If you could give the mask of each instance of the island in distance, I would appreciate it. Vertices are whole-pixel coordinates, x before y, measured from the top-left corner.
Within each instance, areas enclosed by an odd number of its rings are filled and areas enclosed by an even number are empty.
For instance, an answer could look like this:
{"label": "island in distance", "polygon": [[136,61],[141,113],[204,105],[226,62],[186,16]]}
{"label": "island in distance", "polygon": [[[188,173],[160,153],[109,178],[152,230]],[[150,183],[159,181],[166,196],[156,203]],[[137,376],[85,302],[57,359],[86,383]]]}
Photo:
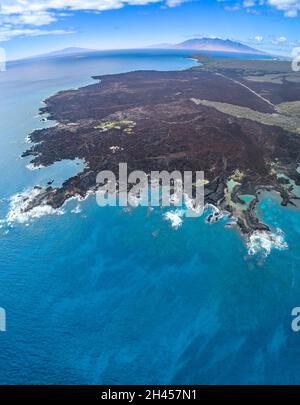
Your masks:
{"label": "island in distance", "polygon": [[[266,53],[239,42],[227,39],[202,37],[200,38],[193,38],[177,44],[158,44],[150,46],[147,48],[160,49],[165,49],[169,50],[173,49],[193,51],[205,51],[235,53],[251,55],[266,55]],[[74,56],[83,56],[90,53],[96,54],[100,52],[99,50],[86,48],[72,47],[62,49],[28,58],[31,59],[40,59],[58,57],[56,58]]]}
{"label": "island in distance", "polygon": [[267,55],[261,51],[251,47],[245,44],[227,39],[217,38],[210,38],[202,37],[200,38],[193,38],[177,44],[164,44],[151,46],[151,48],[181,49],[199,51],[225,52],[253,55]]}
{"label": "island in distance", "polygon": [[220,59],[199,55],[192,55],[202,64],[189,70],[177,72],[139,71],[128,73],[95,77],[96,83],[79,89],[62,91],[46,100],[41,112],[57,122],[56,126],[34,131],[30,136],[32,145],[22,156],[33,156],[32,164],[36,166],[47,166],[64,159],[83,159],[87,165],[84,170],[66,181],[60,188],[49,187],[40,190],[39,194],[26,202],[24,210],[28,211],[40,205],[49,205],[53,208],[59,208],[70,198],[76,196],[85,197],[89,191],[96,191],[96,175],[103,170],[116,171],[120,162],[127,162],[129,171],[142,170],[148,173],[154,170],[204,171],[206,180],[205,193],[205,202],[227,211],[236,219],[238,229],[248,237],[255,231],[269,231],[269,226],[260,221],[255,210],[262,190],[275,190],[281,195],[282,205],[296,205],[299,198],[296,187],[300,185],[299,163],[300,159],[300,74],[292,71],[289,61]]}

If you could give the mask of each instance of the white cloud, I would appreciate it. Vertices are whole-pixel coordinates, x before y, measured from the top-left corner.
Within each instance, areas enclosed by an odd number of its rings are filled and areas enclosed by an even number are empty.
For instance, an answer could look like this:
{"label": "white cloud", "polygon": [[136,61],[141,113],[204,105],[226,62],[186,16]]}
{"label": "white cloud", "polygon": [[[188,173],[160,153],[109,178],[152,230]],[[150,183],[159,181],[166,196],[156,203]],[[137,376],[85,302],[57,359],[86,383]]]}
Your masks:
{"label": "white cloud", "polygon": [[176,7],[180,5],[184,2],[186,2],[189,0],[166,0],[166,5],[169,7]]}
{"label": "white cloud", "polygon": [[176,7],[189,0],[0,0],[0,41],[8,40],[20,36],[45,35],[54,34],[69,33],[69,31],[55,30],[44,30],[36,27],[46,26],[56,21],[67,13],[74,11],[80,11],[99,12],[121,8],[127,5],[145,5],[157,3],[163,3],[168,7]]}
{"label": "white cloud", "polygon": [[[233,12],[238,11],[242,8],[237,4],[236,5],[230,6],[226,6],[223,8],[227,11]],[[219,1],[221,0],[217,0]]]}
{"label": "white cloud", "polygon": [[282,45],[289,44],[289,40],[285,36],[282,36],[272,39],[271,43],[277,45]]}
{"label": "white cloud", "polygon": [[283,43],[287,42],[288,40],[286,37],[282,36],[278,38],[278,42]]}
{"label": "white cloud", "polygon": [[[264,6],[268,6],[279,11],[282,11],[285,16],[288,17],[294,18],[298,16],[300,11],[300,0],[240,0],[240,2],[233,5],[228,5],[224,8],[229,11],[233,11],[239,9],[241,6],[245,8],[248,13],[255,14],[259,14],[258,8]],[[228,1],[226,0],[216,0],[220,2],[223,1]]]}
{"label": "white cloud", "polygon": [[243,5],[245,5],[243,6],[247,8],[249,7],[253,7],[255,5],[255,1],[253,0],[244,0]]}
{"label": "white cloud", "polygon": [[300,0],[268,0],[268,4],[273,7],[274,7],[278,10],[283,11],[285,16],[288,17],[297,17],[300,9]]}
{"label": "white cloud", "polygon": [[25,25],[42,26],[47,25],[55,21],[56,21],[56,19],[53,14],[47,12],[41,11],[33,13],[34,12],[27,12],[23,14],[2,15],[2,21],[3,23],[7,23],[15,25]]}
{"label": "white cloud", "polygon": [[[162,4],[167,7],[176,7],[189,0],[0,0],[0,41],[7,40],[23,35],[34,35],[31,33],[36,33],[36,35],[46,35],[66,32],[59,30],[51,30],[43,28],[75,11],[85,11],[99,13],[108,10],[119,9],[127,5],[137,5]],[[283,12],[286,17],[297,17],[300,10],[300,0],[239,0],[230,4],[229,2],[225,5],[225,9],[229,11],[237,11],[244,7],[248,13],[257,14],[257,9],[261,6],[269,6],[275,9]],[[226,2],[228,0],[216,0]]]}
{"label": "white cloud", "polygon": [[[121,8],[126,5],[147,5],[153,3],[157,3],[164,2],[164,0],[1,0],[1,6],[0,13],[6,15],[24,15],[28,13],[46,13],[50,15],[58,11],[103,11]],[[165,2],[167,6],[179,5],[188,0],[166,0]]]}
{"label": "white cloud", "polygon": [[12,27],[5,27],[5,26],[0,28],[0,41],[5,41],[18,37],[28,37],[48,35],[61,35],[72,34],[73,32],[74,31],[58,30],[52,30],[30,29],[16,29]]}
{"label": "white cloud", "polygon": [[251,8],[247,8],[246,11],[248,14],[257,15],[261,14],[260,13],[258,10]]}

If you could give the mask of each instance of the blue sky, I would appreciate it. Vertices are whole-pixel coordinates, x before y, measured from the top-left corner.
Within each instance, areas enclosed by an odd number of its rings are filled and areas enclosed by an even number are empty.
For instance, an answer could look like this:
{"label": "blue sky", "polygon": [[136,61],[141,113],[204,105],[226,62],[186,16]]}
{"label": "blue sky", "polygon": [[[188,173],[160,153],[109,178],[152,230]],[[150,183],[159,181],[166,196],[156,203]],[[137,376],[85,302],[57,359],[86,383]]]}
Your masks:
{"label": "blue sky", "polygon": [[46,52],[71,46],[86,47],[96,49],[116,49],[145,47],[153,44],[176,43],[191,38],[205,36],[227,38],[241,41],[259,49],[275,53],[288,55],[293,47],[300,46],[300,0],[165,0],[161,1],[155,0],[0,0],[0,47],[5,48],[9,59],[13,59]]}

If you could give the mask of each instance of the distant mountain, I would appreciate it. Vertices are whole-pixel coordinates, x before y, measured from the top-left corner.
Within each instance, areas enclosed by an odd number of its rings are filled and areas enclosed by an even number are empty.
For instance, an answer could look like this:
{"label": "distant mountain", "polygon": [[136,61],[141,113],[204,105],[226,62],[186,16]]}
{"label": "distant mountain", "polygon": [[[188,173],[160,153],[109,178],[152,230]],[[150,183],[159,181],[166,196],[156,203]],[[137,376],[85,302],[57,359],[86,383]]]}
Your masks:
{"label": "distant mountain", "polygon": [[73,47],[70,47],[55,51],[45,54],[41,55],[38,56],[42,57],[55,56],[60,56],[76,54],[82,53],[95,52],[95,50],[86,48]]}
{"label": "distant mountain", "polygon": [[34,56],[29,57],[24,59],[41,59],[45,58],[56,57],[72,55],[80,54],[85,53],[97,52],[96,50],[85,48],[74,47],[70,47],[68,48],[64,48],[64,49],[51,52]]}
{"label": "distant mountain", "polygon": [[211,51],[224,52],[241,53],[259,55],[266,54],[261,51],[248,46],[236,41],[220,39],[221,38],[197,38],[195,39],[190,39],[178,44],[164,44],[163,48],[176,49],[181,49],[203,51]]}
{"label": "distant mountain", "polygon": [[[266,53],[248,46],[239,42],[230,40],[226,40],[218,38],[197,38],[193,39],[190,39],[178,44],[168,44],[166,43],[149,46],[148,48],[165,49],[181,49],[199,51],[207,51],[241,53],[257,55],[265,55]],[[85,48],[75,47],[69,47],[63,49],[39,55],[33,56],[27,59],[45,58],[65,56],[87,53],[98,52],[98,50]]]}

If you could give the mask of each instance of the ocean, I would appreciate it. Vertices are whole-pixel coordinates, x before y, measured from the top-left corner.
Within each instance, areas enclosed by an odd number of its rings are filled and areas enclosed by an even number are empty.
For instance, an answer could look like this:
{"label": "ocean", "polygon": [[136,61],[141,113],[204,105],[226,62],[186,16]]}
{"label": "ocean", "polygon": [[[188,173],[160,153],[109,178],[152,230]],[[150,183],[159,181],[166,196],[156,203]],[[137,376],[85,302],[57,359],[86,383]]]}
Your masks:
{"label": "ocean", "polygon": [[292,331],[292,309],[300,305],[300,218],[298,209],[281,208],[275,195],[263,194],[259,206],[260,216],[273,227],[275,240],[260,239],[247,246],[235,229],[225,229],[225,219],[213,224],[207,224],[204,218],[185,218],[178,228],[165,218],[165,210],[140,208],[125,212],[120,208],[99,208],[93,195],[81,202],[72,199],[59,212],[29,219],[19,213],[20,193],[30,193],[35,185],[45,185],[52,179],[57,185],[80,170],[84,163],[67,161],[39,170],[30,170],[29,159],[20,159],[21,153],[29,147],[25,137],[36,128],[54,124],[42,122],[38,112],[43,100],[57,91],[94,83],[90,76],[144,69],[169,70],[186,69],[195,65],[195,61],[187,58],[188,52],[143,50],[137,51],[103,52],[87,55],[41,59],[9,63],[7,72],[0,73],[0,220],[0,306],[6,310],[7,332],[0,332],[0,384],[300,384],[300,334]]}

